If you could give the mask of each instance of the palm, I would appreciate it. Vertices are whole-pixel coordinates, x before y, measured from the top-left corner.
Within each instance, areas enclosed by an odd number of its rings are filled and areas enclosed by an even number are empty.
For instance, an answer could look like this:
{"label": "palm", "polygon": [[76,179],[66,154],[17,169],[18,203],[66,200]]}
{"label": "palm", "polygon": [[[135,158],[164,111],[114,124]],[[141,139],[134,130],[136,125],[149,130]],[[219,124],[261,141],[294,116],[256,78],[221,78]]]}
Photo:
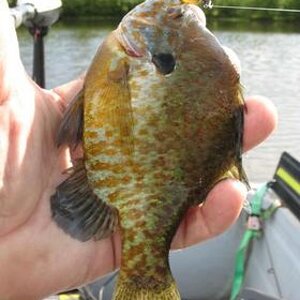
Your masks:
{"label": "palm", "polygon": [[[4,13],[7,12],[4,1],[0,0],[0,19],[6,26],[1,26],[0,37],[0,112],[1,116],[0,131],[1,136],[0,171],[1,178],[0,203],[0,295],[17,299],[21,289],[23,299],[43,296],[54,291],[78,284],[101,275],[113,269],[115,264],[111,240],[82,244],[69,238],[60,231],[51,220],[49,205],[49,198],[55,187],[63,178],[62,172],[69,164],[69,159],[66,150],[57,150],[54,141],[55,133],[60,120],[65,101],[69,100],[78,90],[81,84],[79,80],[55,91],[46,91],[39,88],[27,77],[18,58],[16,38],[12,27],[7,28],[9,21]],[[106,256],[105,260],[94,264],[97,255]],[[79,273],[74,271],[78,263],[81,267]],[[48,283],[47,287],[43,286],[46,274]],[[23,287],[34,286],[29,290]],[[3,33],[3,27],[8,29]]]}
{"label": "palm", "polygon": [[[58,149],[55,145],[55,136],[65,105],[81,89],[82,81],[78,80],[51,91],[42,90],[27,77],[18,59],[16,39],[14,30],[1,25],[3,21],[8,23],[6,1],[0,0],[0,294],[9,299],[29,299],[37,299],[60,290],[80,285],[115,269],[120,262],[120,240],[117,232],[112,238],[94,242],[81,243],[64,234],[51,219],[49,199],[56,187],[66,176],[62,172],[71,164],[67,149]],[[226,181],[217,185],[209,195],[207,200],[203,206],[191,209],[182,223],[173,242],[173,247],[183,247],[214,236],[222,232],[232,224],[239,214],[243,197],[243,189],[239,183]],[[261,100],[253,99],[248,102],[248,112],[246,116],[245,141],[245,148],[249,149],[260,142],[271,132],[275,125],[275,116],[272,106]],[[260,127],[260,131],[256,131],[257,123]]]}
{"label": "palm", "polygon": [[[1,279],[0,292],[2,286],[8,288],[7,292],[18,291],[19,287],[35,282],[37,290],[39,290],[39,284],[43,282],[42,273],[46,270],[48,280],[52,281],[52,291],[72,285],[78,284],[95,276],[92,268],[88,270],[98,253],[106,256],[105,265],[100,261],[98,276],[112,270],[115,264],[111,240],[107,240],[96,243],[91,242],[83,244],[76,241],[63,234],[51,220],[49,205],[49,198],[53,192],[56,185],[64,179],[63,170],[67,168],[69,161],[67,150],[57,150],[54,141],[54,136],[62,114],[62,98],[55,91],[49,92],[40,89],[31,82],[24,73],[22,80],[7,89],[2,89],[4,95],[9,95],[2,99],[1,112],[1,120],[5,120],[4,129],[5,145],[9,151],[7,161],[1,154],[1,166],[5,170],[3,178],[7,183],[1,194],[0,234],[2,238],[0,256],[1,270],[6,270],[6,276]],[[82,271],[77,274],[72,269],[81,262]],[[21,264],[11,268],[11,263],[16,260]],[[80,82],[74,84],[72,91],[76,93],[77,86]],[[13,277],[15,288],[8,284]],[[72,97],[72,92],[68,96],[62,89],[62,96]],[[73,277],[71,281],[65,277],[69,273]],[[27,91],[23,94],[14,92],[19,90]],[[32,277],[25,274],[31,269]],[[40,291],[38,295],[43,295],[44,291]],[[13,144],[16,149],[10,149]],[[38,291],[32,290],[33,295]],[[21,67],[18,72],[22,73]]]}

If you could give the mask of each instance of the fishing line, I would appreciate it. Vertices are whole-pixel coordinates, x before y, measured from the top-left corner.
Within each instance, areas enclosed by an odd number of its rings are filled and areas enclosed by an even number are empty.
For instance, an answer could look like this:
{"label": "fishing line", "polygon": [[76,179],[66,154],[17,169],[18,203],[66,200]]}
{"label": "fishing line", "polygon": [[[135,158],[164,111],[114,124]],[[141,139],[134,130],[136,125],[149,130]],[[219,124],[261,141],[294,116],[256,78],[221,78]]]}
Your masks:
{"label": "fishing line", "polygon": [[300,9],[293,9],[275,8],[258,7],[246,6],[235,6],[217,5],[213,5],[213,8],[231,9],[240,10],[249,10],[266,11],[281,12],[296,13],[300,13]]}

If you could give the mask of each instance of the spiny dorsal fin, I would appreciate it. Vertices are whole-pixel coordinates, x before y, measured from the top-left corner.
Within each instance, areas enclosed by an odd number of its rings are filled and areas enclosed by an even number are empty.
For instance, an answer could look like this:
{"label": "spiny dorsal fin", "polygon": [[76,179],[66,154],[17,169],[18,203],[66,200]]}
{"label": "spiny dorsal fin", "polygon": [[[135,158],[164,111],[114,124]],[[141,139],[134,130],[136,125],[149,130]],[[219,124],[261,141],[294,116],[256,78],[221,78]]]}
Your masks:
{"label": "spiny dorsal fin", "polygon": [[218,178],[217,182],[225,179],[230,178],[238,180],[245,184],[248,189],[251,188],[246,174],[243,168],[242,163],[243,140],[244,126],[244,115],[246,108],[242,98],[241,99],[240,107],[239,105],[234,113],[235,143],[235,153],[234,160],[228,170],[226,170],[224,174],[219,178]]}
{"label": "spiny dorsal fin", "polygon": [[[244,115],[246,108],[245,104],[243,103],[237,108],[234,118],[235,116],[236,140],[236,154],[235,159],[236,157],[235,165],[231,170],[233,177],[241,181],[250,189],[250,185],[246,174],[243,168],[242,163],[243,138],[244,136]],[[241,94],[240,92],[240,97],[242,97]],[[243,97],[242,100],[243,101]]]}
{"label": "spiny dorsal fin", "polygon": [[51,209],[53,218],[60,228],[73,237],[81,241],[86,241],[92,238],[96,240],[108,237],[115,229],[118,223],[118,214],[117,209],[109,205],[100,199],[98,197],[89,186],[85,167],[82,158],[76,162],[76,164],[71,175],[71,176],[58,186],[55,193],[51,198]]}
{"label": "spiny dorsal fin", "polygon": [[68,106],[61,123],[58,132],[56,142],[58,147],[62,145],[68,145],[74,149],[82,141],[83,131],[83,114],[84,90],[82,89],[71,102]]}

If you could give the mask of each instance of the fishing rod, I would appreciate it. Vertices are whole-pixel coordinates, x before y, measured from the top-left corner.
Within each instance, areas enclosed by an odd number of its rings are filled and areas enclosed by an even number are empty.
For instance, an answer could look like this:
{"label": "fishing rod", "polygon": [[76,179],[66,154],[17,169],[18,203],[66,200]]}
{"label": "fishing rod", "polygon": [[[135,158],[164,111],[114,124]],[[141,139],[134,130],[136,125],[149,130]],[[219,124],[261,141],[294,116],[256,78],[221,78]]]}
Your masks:
{"label": "fishing rod", "polygon": [[211,7],[216,8],[225,9],[244,10],[264,11],[279,12],[296,13],[300,13],[300,9],[293,9],[277,8],[259,7],[247,6],[243,6],[227,5],[229,6],[223,5],[214,5]]}
{"label": "fishing rod", "polygon": [[45,87],[45,79],[44,56],[44,38],[47,34],[51,25],[55,23],[58,19],[60,14],[60,10],[62,6],[61,0],[53,0],[49,1],[43,0],[18,0],[16,7],[10,9],[10,13],[14,20],[14,23],[16,28],[23,24],[28,30],[33,37],[34,42],[33,67],[33,73],[32,77],[35,82],[41,87]]}
{"label": "fishing rod", "polygon": [[[213,0],[200,0],[201,3],[205,9],[210,9],[215,8],[224,9],[243,10],[265,11],[280,12],[300,13],[300,9],[280,8],[275,8],[263,7],[257,6],[259,7],[253,6],[231,5],[215,5],[213,2]],[[189,2],[190,3],[191,2],[187,0],[187,2]],[[193,0],[192,3],[194,3]]]}

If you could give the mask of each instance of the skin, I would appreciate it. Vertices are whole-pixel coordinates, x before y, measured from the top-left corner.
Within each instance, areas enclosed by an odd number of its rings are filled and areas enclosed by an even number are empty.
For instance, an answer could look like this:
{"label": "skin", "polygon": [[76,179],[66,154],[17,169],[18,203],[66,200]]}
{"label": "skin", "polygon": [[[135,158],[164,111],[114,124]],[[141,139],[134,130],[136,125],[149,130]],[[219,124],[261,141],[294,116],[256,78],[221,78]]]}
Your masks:
{"label": "skin", "polygon": [[[7,1],[0,0],[0,298],[4,300],[22,299],[27,300],[40,299],[55,292],[78,286],[91,281],[117,268],[120,261],[120,239],[118,234],[97,242],[93,241],[82,243],[63,233],[51,219],[49,200],[57,185],[67,177],[61,173],[70,165],[70,156],[66,148],[57,150],[54,144],[54,137],[66,105],[82,87],[83,78],[79,79],[49,91],[41,89],[33,83],[24,70],[20,60],[16,35],[8,14]],[[239,215],[245,195],[245,189],[238,181],[226,180],[217,184],[210,193],[203,205],[189,210],[173,239],[172,248],[183,248],[216,236],[232,225]],[[263,141],[276,127],[277,115],[273,105],[266,98],[256,96],[248,98],[245,122],[244,152],[249,150]]]}

